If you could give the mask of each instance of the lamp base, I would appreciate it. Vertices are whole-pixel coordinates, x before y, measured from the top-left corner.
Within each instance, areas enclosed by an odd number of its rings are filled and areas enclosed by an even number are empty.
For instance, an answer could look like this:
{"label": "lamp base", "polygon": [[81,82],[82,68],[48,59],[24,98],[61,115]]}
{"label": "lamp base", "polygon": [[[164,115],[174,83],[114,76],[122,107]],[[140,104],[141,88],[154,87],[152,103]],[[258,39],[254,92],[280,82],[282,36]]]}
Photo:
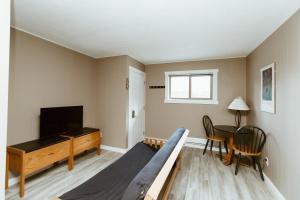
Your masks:
{"label": "lamp base", "polygon": [[235,116],[235,122],[237,127],[239,128],[241,124],[241,111],[239,110],[237,110]]}

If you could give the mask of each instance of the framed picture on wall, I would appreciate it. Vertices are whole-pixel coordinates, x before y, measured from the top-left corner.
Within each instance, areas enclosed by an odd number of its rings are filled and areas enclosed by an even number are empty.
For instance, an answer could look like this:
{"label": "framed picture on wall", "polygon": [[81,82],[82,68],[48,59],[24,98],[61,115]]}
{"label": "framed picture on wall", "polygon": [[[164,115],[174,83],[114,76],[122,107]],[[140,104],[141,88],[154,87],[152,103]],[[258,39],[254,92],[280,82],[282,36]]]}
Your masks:
{"label": "framed picture on wall", "polygon": [[270,113],[275,114],[275,63],[273,63],[261,69],[261,111],[267,112]]}

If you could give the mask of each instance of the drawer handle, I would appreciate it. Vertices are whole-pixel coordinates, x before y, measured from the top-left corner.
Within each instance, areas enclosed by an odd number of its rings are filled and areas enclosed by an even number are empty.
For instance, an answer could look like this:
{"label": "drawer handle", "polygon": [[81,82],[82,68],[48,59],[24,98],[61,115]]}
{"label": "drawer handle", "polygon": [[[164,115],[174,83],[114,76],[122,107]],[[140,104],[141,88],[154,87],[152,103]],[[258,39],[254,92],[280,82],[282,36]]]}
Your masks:
{"label": "drawer handle", "polygon": [[49,153],[48,156],[53,155],[55,154],[53,153]]}

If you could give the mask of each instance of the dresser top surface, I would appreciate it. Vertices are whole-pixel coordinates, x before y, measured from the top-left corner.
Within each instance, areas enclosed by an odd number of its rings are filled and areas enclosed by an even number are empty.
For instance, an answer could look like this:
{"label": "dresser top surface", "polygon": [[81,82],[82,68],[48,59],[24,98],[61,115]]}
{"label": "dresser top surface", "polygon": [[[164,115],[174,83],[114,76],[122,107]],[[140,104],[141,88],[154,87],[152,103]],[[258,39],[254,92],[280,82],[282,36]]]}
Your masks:
{"label": "dresser top surface", "polygon": [[57,135],[56,135],[52,137],[49,137],[41,139],[34,140],[18,144],[10,146],[10,147],[21,150],[25,151],[26,153],[30,153],[30,152],[38,150],[49,146],[59,143],[69,140],[69,138],[64,137]]}
{"label": "dresser top surface", "polygon": [[[100,129],[84,127],[83,129],[65,133],[60,135],[54,135],[50,137],[45,138],[41,138],[39,139],[26,142],[10,146],[10,147],[21,150],[25,151],[27,153],[34,151],[53,145],[69,140],[69,138],[67,137],[63,137],[65,136],[76,137],[74,138],[79,137],[91,133],[99,131],[99,130]],[[60,136],[63,135],[65,135],[64,136]]]}
{"label": "dresser top surface", "polygon": [[100,131],[100,129],[94,128],[85,127],[84,129],[83,127],[83,129],[70,132],[62,134],[61,135],[72,137],[76,137],[75,138],[85,135],[86,135],[91,133]]}

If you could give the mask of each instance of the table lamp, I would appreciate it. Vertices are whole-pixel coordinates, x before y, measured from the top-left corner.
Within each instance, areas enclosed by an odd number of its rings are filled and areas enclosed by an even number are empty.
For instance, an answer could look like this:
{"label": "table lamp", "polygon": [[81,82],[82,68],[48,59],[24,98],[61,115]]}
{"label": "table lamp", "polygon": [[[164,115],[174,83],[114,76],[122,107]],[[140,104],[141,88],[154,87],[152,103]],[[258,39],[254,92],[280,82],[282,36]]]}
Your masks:
{"label": "table lamp", "polygon": [[241,121],[241,111],[246,111],[250,110],[250,109],[243,99],[243,98],[239,96],[240,97],[236,97],[231,103],[228,107],[228,109],[232,110],[236,110],[235,119],[235,120],[237,127],[240,127]]}

